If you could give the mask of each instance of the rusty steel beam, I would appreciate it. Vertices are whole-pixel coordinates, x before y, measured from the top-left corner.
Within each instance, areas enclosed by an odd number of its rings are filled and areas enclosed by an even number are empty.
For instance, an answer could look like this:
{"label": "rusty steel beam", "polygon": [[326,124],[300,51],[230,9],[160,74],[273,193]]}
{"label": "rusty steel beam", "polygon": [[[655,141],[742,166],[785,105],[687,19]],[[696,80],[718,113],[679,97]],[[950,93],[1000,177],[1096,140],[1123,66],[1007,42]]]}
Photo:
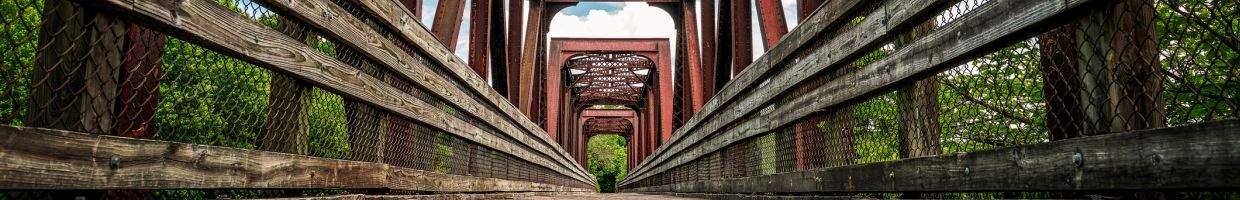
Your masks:
{"label": "rusty steel beam", "polygon": [[[469,47],[468,64],[472,70],[484,80],[487,80],[488,73],[488,68],[491,50],[490,51],[491,31],[491,6],[491,1],[475,0],[471,2],[470,17],[471,25],[469,33]],[[447,3],[450,1],[443,1]]]}
{"label": "rusty steel beam", "polygon": [[[517,66],[519,73],[518,83],[514,86],[518,89],[517,101],[515,101],[519,110],[533,118],[532,111],[534,91],[533,89],[535,68],[537,54],[536,50],[539,43],[539,34],[536,33],[532,34],[525,34],[523,50],[521,54],[521,63]],[[544,5],[540,0],[531,0],[529,7],[526,28],[523,32],[536,31],[541,29],[541,21]]]}
{"label": "rusty steel beam", "polygon": [[798,0],[797,4],[798,8],[798,12],[797,14],[799,22],[808,19],[812,13],[826,1],[824,0]]}
{"label": "rusty steel beam", "polygon": [[747,67],[752,61],[752,49],[751,14],[750,10],[751,6],[750,1],[741,0],[743,1],[732,1],[730,5],[731,15],[731,48],[732,52],[731,56],[732,72],[730,77],[735,77]]}
{"label": "rusty steel beam", "polygon": [[400,0],[400,3],[404,5],[407,9],[413,13],[420,22],[421,19],[421,14],[422,4],[421,0]]}
{"label": "rusty steel beam", "polygon": [[505,30],[506,20],[505,18],[503,1],[498,1],[490,6],[490,21],[489,25],[490,37],[489,47],[490,59],[490,77],[489,82],[493,88],[501,95],[506,95],[508,90],[507,75],[508,70],[506,49],[508,35],[513,33]]}
{"label": "rusty steel beam", "polygon": [[730,81],[732,76],[732,67],[731,63],[732,51],[732,31],[731,14],[732,12],[730,0],[716,1],[717,5],[711,9],[716,9],[717,14],[714,19],[715,23],[714,64],[714,87],[717,89],[722,89],[726,83]]}
{"label": "rusty steel beam", "polygon": [[689,98],[685,99],[690,103],[691,111],[689,116],[700,111],[702,107],[711,94],[706,93],[705,89],[708,85],[704,76],[702,76],[703,66],[702,56],[699,47],[697,14],[694,0],[684,0],[681,5],[683,17],[683,32],[686,46],[683,51],[687,61],[688,71],[688,87]]}
{"label": "rusty steel beam", "polygon": [[760,27],[764,44],[767,50],[771,49],[788,31],[782,6],[779,0],[756,0],[757,4],[757,9],[759,16],[759,27]]}
{"label": "rusty steel beam", "polygon": [[507,90],[501,93],[505,95],[511,103],[518,103],[519,84],[522,67],[521,68],[523,33],[526,32],[523,28],[524,6],[524,0],[509,0],[508,14],[509,18],[508,24],[507,47],[505,48],[506,54],[506,82]]}
{"label": "rusty steel beam", "polygon": [[438,4],[432,28],[432,34],[450,50],[456,50],[456,45],[457,37],[460,30],[462,16],[465,6],[465,0],[440,0]]}

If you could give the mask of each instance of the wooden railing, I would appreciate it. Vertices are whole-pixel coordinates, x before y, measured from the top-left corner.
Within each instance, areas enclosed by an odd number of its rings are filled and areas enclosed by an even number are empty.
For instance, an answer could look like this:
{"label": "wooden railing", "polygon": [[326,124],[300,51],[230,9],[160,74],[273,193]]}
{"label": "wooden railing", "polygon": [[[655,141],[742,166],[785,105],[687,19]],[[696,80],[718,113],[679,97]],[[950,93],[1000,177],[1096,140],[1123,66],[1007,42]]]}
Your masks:
{"label": "wooden railing", "polygon": [[[1155,27],[1169,27],[1170,18],[1203,16],[1178,15],[1164,7],[1184,2],[1117,0],[1022,1],[1014,0],[962,1],[844,1],[829,1],[719,91],[701,110],[620,182],[621,191],[712,193],[936,192],[1170,189],[1175,190],[1234,190],[1230,172],[1240,160],[1229,152],[1236,151],[1236,121],[1199,124],[1193,123],[1233,119],[1238,116],[1212,116],[1200,121],[1168,122],[1168,106],[1205,104],[1191,101],[1161,102],[1177,93],[1161,89],[1176,76],[1160,73],[1205,64],[1153,60],[1185,49],[1150,50],[1178,38],[1153,36]],[[992,118],[970,121],[957,128],[948,127],[941,118],[950,107],[939,101],[965,102],[986,111],[963,117]],[[984,75],[988,69],[1007,70],[978,80],[999,80],[973,88],[960,88],[951,78]],[[1077,30],[1074,40],[1059,41],[1073,47],[1055,50],[1048,31],[1062,26]],[[1036,99],[1032,102],[1003,107],[987,104],[987,98],[994,103],[994,98]],[[1216,36],[1191,43],[1200,47],[1225,44],[1236,36]],[[1071,69],[1047,59],[1060,54],[1071,54]],[[996,133],[964,128],[979,124],[1005,127]],[[1205,82],[1187,87],[1219,87],[1232,81]],[[1074,107],[1079,115],[1055,115],[1057,111]],[[1033,83],[1014,83],[1031,70]],[[1044,113],[1029,121],[1020,110]],[[894,123],[893,135],[886,135],[887,123]],[[1077,84],[1071,87],[1056,87],[1059,81]],[[992,92],[986,89],[1015,91],[1015,94]],[[1181,127],[1140,131],[1169,125]],[[1155,10],[1172,14],[1155,17]],[[1228,11],[1214,17],[1237,15]],[[1063,80],[1063,74],[1078,74]],[[1178,162],[1173,168],[1163,162]],[[1068,94],[1051,92],[1073,90]],[[990,96],[973,95],[981,91]]]}
{"label": "wooden railing", "polygon": [[[191,188],[324,188],[385,189],[439,192],[544,191],[589,191],[594,183],[593,178],[560,147],[551,142],[543,130],[525,117],[439,42],[396,0],[331,1],[327,0],[291,1],[264,0],[241,6],[206,0],[165,1],[161,0],[108,0],[100,1],[47,1],[72,6],[84,17],[117,20],[166,34],[170,41],[182,41],[271,71],[268,119],[260,123],[267,131],[255,150],[99,135],[121,131],[78,129],[71,126],[30,126],[7,122],[0,130],[3,139],[0,189],[168,189]],[[316,125],[305,121],[311,95],[309,87],[343,98],[343,113],[332,113],[345,120],[342,125],[348,140],[347,161],[305,155],[307,127]],[[186,108],[156,97],[152,112]],[[181,79],[155,73],[145,78],[167,82]],[[67,96],[94,95],[95,87],[83,92],[66,91]],[[61,56],[64,66],[69,66],[81,58]],[[226,120],[245,121],[264,116],[234,116]],[[33,12],[41,12],[43,1],[31,1]],[[46,109],[33,105],[25,112],[42,113]],[[267,17],[275,17],[277,25],[264,24]],[[334,51],[323,51],[324,43],[332,43]],[[15,67],[43,66],[47,64],[24,64]],[[164,67],[187,64],[164,62]],[[157,138],[166,133],[151,130]],[[159,120],[146,119],[153,125]],[[121,95],[117,99],[134,98]]]}

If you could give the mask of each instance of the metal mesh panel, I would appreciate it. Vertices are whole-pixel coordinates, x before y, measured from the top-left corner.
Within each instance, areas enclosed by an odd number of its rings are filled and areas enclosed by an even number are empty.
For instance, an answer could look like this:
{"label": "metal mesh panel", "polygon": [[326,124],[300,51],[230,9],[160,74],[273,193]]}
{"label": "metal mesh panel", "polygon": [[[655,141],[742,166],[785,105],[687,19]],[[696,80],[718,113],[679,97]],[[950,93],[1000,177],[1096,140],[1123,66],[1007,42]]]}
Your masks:
{"label": "metal mesh panel", "polygon": [[[248,149],[264,150],[331,158],[387,163],[395,166],[442,173],[585,187],[590,186],[547,168],[415,121],[389,111],[293,77],[222,54],[189,41],[145,28],[143,24],[129,22],[62,0],[14,0],[0,2],[4,38],[0,38],[1,83],[0,122],[6,125],[37,127]],[[234,12],[305,43],[319,51],[407,93],[447,114],[480,128],[513,144],[519,144],[516,140],[400,76],[339,41],[294,19],[278,14],[254,0],[217,1]],[[137,192],[124,198],[237,198],[325,195],[365,191],[323,190],[158,190]],[[341,5],[380,32],[438,75],[452,81],[452,86],[462,91],[470,91],[441,66],[428,60],[422,51],[376,24],[351,4],[340,0]],[[3,192],[6,198],[57,198],[52,194],[37,192]],[[486,101],[472,93],[468,96],[479,102]],[[116,190],[121,194],[131,190]]]}
{"label": "metal mesh panel", "polygon": [[[768,132],[737,140],[725,147],[646,178],[634,181],[623,187],[635,188],[703,180],[723,180],[960,152],[969,152],[1040,143],[1090,135],[1105,134],[1236,118],[1237,71],[1234,66],[1240,59],[1236,46],[1239,9],[1234,1],[1130,0],[1090,4],[1087,13],[995,48],[991,48],[946,67],[931,69],[931,73],[868,93],[861,98],[825,108]],[[864,68],[893,55],[919,39],[957,20],[989,2],[985,1],[959,1],[925,21],[908,28],[844,66],[831,68],[799,84],[755,112],[764,113],[786,105],[833,81]],[[899,194],[856,194],[861,196],[887,198],[912,197],[955,198],[1063,198],[1081,194],[1034,192]],[[841,28],[822,33],[820,41],[809,43],[810,51],[816,51],[840,31],[850,29],[872,11],[872,7],[859,13]],[[1220,193],[1157,193],[1169,197],[1228,196]],[[733,122],[701,141],[709,141],[738,127]],[[785,61],[787,65],[806,60],[797,58]],[[752,115],[736,121],[752,120]]]}

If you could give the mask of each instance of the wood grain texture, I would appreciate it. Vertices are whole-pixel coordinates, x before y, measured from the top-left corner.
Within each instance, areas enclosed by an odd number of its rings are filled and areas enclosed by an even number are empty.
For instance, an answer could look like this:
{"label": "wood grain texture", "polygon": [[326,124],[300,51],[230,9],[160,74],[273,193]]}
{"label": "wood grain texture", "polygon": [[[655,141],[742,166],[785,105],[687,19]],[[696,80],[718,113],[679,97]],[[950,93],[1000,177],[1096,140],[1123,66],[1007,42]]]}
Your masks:
{"label": "wood grain texture", "polygon": [[814,170],[727,180],[699,181],[625,190],[630,192],[757,193],[766,192],[895,192],[899,191],[932,192],[1035,191],[1157,190],[1234,190],[1240,188],[1240,180],[1232,178],[1240,175],[1240,121],[1231,120],[1177,127],[1094,136],[1016,147],[968,153],[962,153]]}
{"label": "wood grain texture", "polygon": [[[453,85],[448,78],[436,74],[432,68],[414,58],[414,52],[406,52],[374,30],[369,25],[349,14],[344,9],[329,1],[321,0],[308,0],[295,3],[284,1],[266,1],[271,7],[300,18],[308,24],[315,27],[336,38],[341,38],[337,42],[354,49],[358,50],[360,54],[372,59],[389,69],[397,75],[409,79],[431,93],[464,110],[470,111],[465,113],[491,125],[503,133],[488,133],[498,138],[511,137],[522,143],[535,144],[537,140],[526,134],[514,134],[525,132],[487,105],[482,103],[467,91]],[[546,146],[517,144],[516,147],[532,154],[556,161],[558,165],[550,165],[544,166],[573,177],[573,164],[564,159],[556,159],[554,155],[540,152],[553,152],[553,148]],[[441,47],[436,46],[418,46],[424,48]],[[340,13],[323,15],[324,11],[328,13]],[[468,70],[464,73],[474,73]]]}
{"label": "wood grain texture", "polygon": [[89,5],[128,14],[170,34],[245,61],[296,77],[341,95],[374,105],[408,118],[417,120],[469,140],[544,166],[555,166],[552,161],[533,152],[524,150],[494,136],[464,121],[441,112],[437,108],[385,83],[381,80],[369,76],[337,60],[282,34],[240,16],[210,1],[186,1],[175,4],[152,0],[136,1],[111,0],[107,1],[80,1]]}
{"label": "wood grain texture", "polygon": [[[727,85],[703,107],[703,110],[675,133],[667,145],[661,146],[656,155],[649,158],[651,164],[661,162],[669,156],[679,152],[718,131],[727,124],[734,123],[776,97],[828,67],[837,68],[854,58],[867,52],[861,50],[874,48],[892,35],[896,28],[917,22],[926,17],[912,18],[931,12],[936,8],[930,5],[942,4],[947,1],[938,1],[914,3],[908,2],[887,2],[865,17],[864,21],[832,38],[821,38],[820,34],[825,34],[829,27],[837,27],[853,18],[852,11],[868,5],[852,1],[833,1],[824,6],[842,9],[822,9],[807,21],[785,36],[778,45],[760,58],[748,69]],[[809,42],[812,39],[829,39],[828,43],[813,49]],[[804,59],[793,61],[790,56],[799,51],[811,51]],[[633,174],[644,173],[646,161]]]}
{"label": "wood grain texture", "polygon": [[[523,133],[535,142],[524,143],[528,145],[538,145],[545,146],[550,149],[547,153],[559,154],[565,158],[569,156],[565,150],[551,141],[542,128],[535,124],[521,112],[510,102],[494,90],[491,90],[484,80],[476,75],[467,67],[465,63],[448,50],[439,46],[430,32],[416,21],[409,12],[392,0],[376,0],[372,1],[352,0],[362,9],[373,14],[380,24],[399,32],[399,36],[419,47],[423,47],[424,52],[431,60],[450,72],[454,80],[463,82],[465,87],[475,94],[483,99],[482,103],[488,104],[490,109],[497,110],[512,123],[525,130],[521,132],[504,132],[507,134],[514,135]],[[582,176],[592,180],[592,176],[587,175],[584,168],[574,169]]]}
{"label": "wood grain texture", "polygon": [[[861,8],[863,4],[859,1],[847,0],[831,1],[828,6],[840,9],[826,9],[821,13],[816,13],[812,18],[799,25],[782,39],[778,44],[771,48],[750,66],[746,72],[742,73],[717,92],[704,104],[699,112],[691,118],[672,135],[665,145],[660,146],[656,152],[661,152],[680,142],[686,137],[688,133],[704,127],[698,127],[706,120],[716,118],[717,113],[729,111],[721,108],[726,104],[734,104],[730,101],[744,90],[753,89],[739,87],[751,85],[741,83],[754,83],[757,79],[770,71],[776,63],[784,62],[794,52],[806,47],[809,41],[824,32],[830,26],[837,26],[847,20],[840,20],[850,13]],[[706,44],[712,43],[707,37],[703,36],[703,69],[713,68],[713,60],[704,55],[709,51]],[[663,154],[657,154],[648,158],[648,160],[663,156]],[[703,29],[708,30],[707,24],[703,24]]]}
{"label": "wood grain texture", "polygon": [[0,125],[0,189],[173,189],[196,188],[352,188],[357,189],[380,188],[404,190],[446,192],[585,191],[589,189],[563,187],[540,183],[454,175],[390,166],[386,164],[332,159],[264,151],[88,134],[53,129],[27,128]]}
{"label": "wood grain texture", "polygon": [[0,126],[0,176],[0,187],[7,189],[143,189],[166,188],[317,188],[326,187],[377,188],[385,185],[384,166],[379,164],[319,158],[290,154],[210,146],[86,134],[59,130]]}
{"label": "wood grain texture", "polygon": [[[665,152],[661,154],[677,155],[671,162],[662,157],[637,170],[624,184],[650,176],[684,163],[740,140],[769,131],[833,106],[890,88],[893,84],[910,80],[917,75],[931,74],[959,61],[982,55],[994,48],[1022,38],[1016,37],[1024,32],[1034,29],[1036,25],[1054,17],[1073,14],[1067,12],[1089,1],[993,1],[979,7],[883,59],[827,83],[779,107],[763,110],[757,113],[747,112],[724,112],[724,119],[752,115],[748,121],[738,122],[737,128],[720,133],[720,137],[712,137],[710,141],[700,141],[714,131],[686,135],[687,140],[672,147],[672,154]],[[893,7],[908,7],[888,4],[876,10],[855,28],[846,31],[821,48],[805,60],[787,68],[771,80],[785,80],[758,85],[762,90],[751,93],[742,105],[731,108],[736,110],[767,105],[764,101],[753,98],[768,99],[781,93],[783,88],[789,88],[795,80],[802,80],[827,68],[841,65],[852,54],[860,53],[856,46],[866,46],[864,41],[874,41],[891,35],[892,29],[908,23],[921,23],[912,16],[922,16],[907,9],[887,9]],[[706,127],[717,128],[724,124],[712,119]],[[682,150],[693,144],[707,144],[690,150]],[[912,5],[924,4],[919,2]]]}

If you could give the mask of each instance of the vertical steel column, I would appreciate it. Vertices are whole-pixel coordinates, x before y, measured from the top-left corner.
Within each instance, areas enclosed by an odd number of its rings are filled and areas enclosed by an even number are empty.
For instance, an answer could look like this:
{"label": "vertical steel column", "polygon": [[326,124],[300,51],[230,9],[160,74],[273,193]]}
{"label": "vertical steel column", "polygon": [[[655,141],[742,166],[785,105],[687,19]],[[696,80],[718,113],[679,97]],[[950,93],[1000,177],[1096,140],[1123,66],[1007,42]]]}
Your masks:
{"label": "vertical steel column", "polygon": [[560,52],[561,44],[554,43],[550,45],[550,52],[555,53],[549,59],[543,74],[544,79],[543,86],[546,110],[544,114],[546,122],[546,132],[553,138],[564,135],[560,128],[562,120],[568,119],[562,117],[561,109],[571,109],[571,107],[564,107],[562,100],[572,98],[562,98],[572,92],[563,91],[563,81],[562,72],[565,56]]}
{"label": "vertical steel column", "polygon": [[726,83],[730,81],[732,76],[733,36],[732,8],[731,4],[733,0],[718,1],[718,10],[716,34],[717,34],[716,43],[717,46],[715,50],[716,54],[715,78],[715,86],[716,90],[721,90]]}
{"label": "vertical steel column", "polygon": [[717,83],[718,64],[716,56],[717,52],[716,43],[717,43],[716,32],[715,0],[702,0],[700,4],[701,14],[701,35],[700,44],[701,42],[700,74],[696,75],[700,77],[702,83],[701,94],[703,104],[715,94],[717,89]]}
{"label": "vertical steel column", "polygon": [[410,12],[414,14],[416,19],[421,20],[421,16],[422,4],[421,0],[400,0],[400,3],[404,5]]}
{"label": "vertical steel column", "polygon": [[[655,146],[669,139],[674,127],[673,120],[673,110],[674,84],[672,80],[673,73],[670,55],[660,54],[655,58],[657,63],[656,67],[657,79],[656,97],[651,99],[658,101],[652,101],[654,104],[652,108],[656,110],[657,122]],[[658,49],[670,49],[669,43],[658,43]]]}
{"label": "vertical steel column", "polygon": [[[694,0],[684,0],[681,5],[682,13],[684,41],[685,45],[683,51],[687,61],[688,84],[688,95],[685,100],[689,102],[690,108],[688,116],[690,117],[698,112],[712,94],[706,93],[705,89],[709,84],[704,82],[702,56],[700,51],[698,36],[699,31]],[[686,121],[690,118],[685,118]]]}
{"label": "vertical steel column", "polygon": [[536,31],[532,34],[526,34],[524,40],[524,45],[520,65],[518,66],[520,75],[518,84],[514,86],[519,90],[517,101],[517,107],[524,113],[533,119],[534,88],[536,68],[538,50],[541,45],[541,36],[536,32],[542,30],[542,20],[544,12],[545,3],[541,0],[531,0],[530,2],[526,28],[524,32]]}
{"label": "vertical steel column", "polygon": [[465,0],[440,0],[438,4],[432,28],[432,34],[450,50],[456,50],[456,45],[457,37],[460,30],[462,13],[464,12]]}
{"label": "vertical steel column", "polygon": [[797,7],[798,5],[798,21],[803,21],[813,14],[813,12],[825,2],[825,0],[798,0]]}
{"label": "vertical steel column", "polygon": [[730,50],[732,50],[731,58],[732,70],[730,78],[734,78],[748,66],[752,61],[752,50],[751,13],[750,11],[751,5],[749,0],[731,1],[731,21],[732,25],[730,26],[732,43]]}
{"label": "vertical steel column", "polygon": [[[506,31],[505,26],[507,21],[504,14],[504,6],[503,1],[496,1],[490,6],[490,21],[489,25],[490,39],[489,46],[490,60],[490,77],[489,82],[493,88],[501,95],[507,95],[508,86],[507,71],[509,70],[507,65],[508,59],[507,50],[506,46],[508,45],[507,40],[509,34],[514,34],[516,33]],[[479,74],[485,79],[486,75]]]}
{"label": "vertical steel column", "polygon": [[757,0],[757,9],[759,16],[759,23],[766,50],[770,50],[788,31],[781,2],[778,0]]}
{"label": "vertical steel column", "polygon": [[[524,5],[525,0],[509,0],[508,14],[509,14],[507,42],[506,53],[506,83],[507,89],[504,93],[511,103],[519,103],[519,89],[521,78],[521,74],[524,67],[521,64],[523,59],[522,52],[523,33],[527,32],[523,29]],[[520,108],[520,104],[516,105]]]}
{"label": "vertical steel column", "polygon": [[[470,15],[471,26],[469,32],[468,64],[475,73],[484,80],[488,80],[487,78],[489,74],[488,70],[490,62],[491,32],[491,1],[479,0],[473,0],[471,3]],[[443,1],[446,3],[450,1]]]}

